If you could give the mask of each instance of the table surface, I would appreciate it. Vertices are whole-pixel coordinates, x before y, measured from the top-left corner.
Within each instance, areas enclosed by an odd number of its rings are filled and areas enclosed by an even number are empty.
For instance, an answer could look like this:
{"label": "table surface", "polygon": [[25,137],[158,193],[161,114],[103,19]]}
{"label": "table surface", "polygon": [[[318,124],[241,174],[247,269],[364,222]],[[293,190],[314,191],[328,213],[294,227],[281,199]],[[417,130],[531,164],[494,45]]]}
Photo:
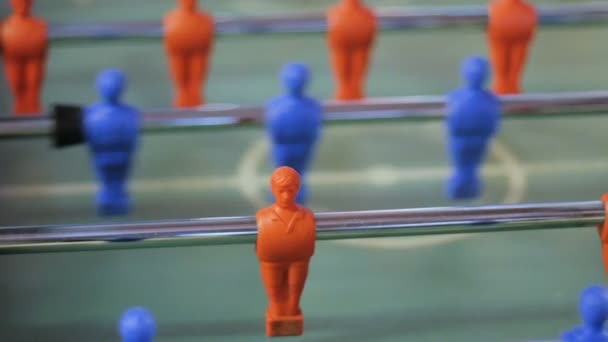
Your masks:
{"label": "table surface", "polygon": [[[330,242],[319,242],[302,303],[307,325],[303,341],[524,341],[550,339],[577,323],[576,302],[580,290],[588,284],[605,282],[596,231],[589,229]],[[160,341],[263,341],[263,314],[266,302],[251,245],[76,253],[0,256],[0,304],[0,341],[115,341],[115,324],[121,311],[132,305],[144,305],[153,311],[160,325]],[[444,150],[442,122],[385,122],[329,125],[325,128],[315,167],[309,175],[314,211],[330,211],[597,199],[605,191],[608,160],[602,149],[608,117],[572,115],[563,118],[505,119],[483,172],[486,190],[481,200],[456,204],[444,200],[442,187],[449,170]],[[136,207],[131,220],[238,215],[250,215],[266,202],[268,167],[264,132],[259,126],[226,129],[144,134],[131,188]],[[97,222],[91,202],[95,190],[86,150],[81,147],[52,151],[46,139],[0,140],[0,214],[2,225],[78,223]],[[314,73],[311,94],[326,99],[332,87],[322,35],[293,35],[226,37],[217,41],[207,98],[214,103],[259,104],[281,91],[275,75],[280,65],[293,59],[309,63]],[[458,86],[458,63],[469,54],[486,54],[484,36],[479,28],[382,33],[378,43],[368,86],[370,97],[444,93]],[[160,43],[153,41],[66,44],[53,45],[44,97],[45,103],[60,101],[88,103],[96,99],[91,85],[95,72],[111,66],[125,69],[132,83],[126,100],[143,108],[168,107],[172,96]],[[608,83],[606,48],[598,43],[608,32],[608,26],[544,27],[537,36],[524,82],[527,91],[579,91],[601,89]],[[122,1],[38,1],[37,12],[56,22],[66,21],[150,19],[159,17],[169,4],[158,1],[142,1],[141,12],[126,11]],[[209,1],[203,2],[216,13],[239,14],[302,9],[301,0]],[[305,6],[313,10],[325,7],[330,1],[308,1]],[[7,111],[6,85],[1,85],[0,108]],[[403,4],[397,1],[369,2],[381,5]],[[86,12],[89,18],[76,17]]]}

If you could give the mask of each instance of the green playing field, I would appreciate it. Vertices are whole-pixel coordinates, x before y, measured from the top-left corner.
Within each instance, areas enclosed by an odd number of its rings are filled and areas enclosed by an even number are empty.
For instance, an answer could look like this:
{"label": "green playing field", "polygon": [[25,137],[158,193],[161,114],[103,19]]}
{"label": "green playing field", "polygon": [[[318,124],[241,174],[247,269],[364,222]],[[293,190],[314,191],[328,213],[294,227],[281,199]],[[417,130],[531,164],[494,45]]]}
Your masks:
{"label": "green playing field", "polygon": [[[307,325],[303,341],[525,341],[555,338],[560,332],[577,323],[576,302],[579,291],[588,284],[605,282],[596,231],[592,229],[330,242],[319,243],[302,303]],[[263,341],[264,296],[251,246],[223,246],[101,252],[0,256],[0,339],[4,341],[114,341],[117,316],[129,305],[145,305],[154,312],[159,323],[159,341]],[[505,119],[484,170],[485,196],[474,203],[453,203],[443,200],[443,183],[449,172],[441,122],[386,122],[331,125],[325,128],[315,165],[309,176],[312,194],[311,207],[317,211],[353,210],[596,199],[607,189],[608,159],[603,150],[608,117],[573,114],[563,118]],[[265,134],[259,126],[144,135],[131,186],[136,208],[131,220],[140,220],[253,214],[266,201],[268,167]],[[84,147],[53,151],[47,139],[0,140],[0,225],[20,225],[98,222],[92,204],[95,186]],[[322,35],[291,35],[224,37],[217,42],[207,97],[213,103],[260,104],[281,91],[276,79],[277,69],[284,63],[295,59],[310,64],[315,76],[310,93],[325,100],[333,89]],[[127,101],[142,108],[169,107],[172,97],[161,47],[158,41],[110,42],[61,43],[52,47],[44,98],[46,104],[62,101],[84,103],[95,101],[92,83],[96,72],[109,67],[123,68],[131,80]],[[469,54],[486,54],[484,36],[480,28],[382,33],[378,43],[368,85],[370,97],[444,93],[458,86],[458,63]],[[608,26],[542,28],[537,37],[523,84],[528,92],[597,90],[608,84],[606,47],[600,43],[608,32]],[[75,21],[152,19],[160,17],[172,1],[128,1],[129,6],[141,5],[137,11],[128,9],[125,1],[64,0],[38,3],[36,12],[54,22]],[[331,1],[275,0],[209,0],[202,3],[216,13],[233,14],[320,10]],[[377,5],[430,4],[446,5],[447,1],[394,1],[369,1]],[[1,112],[8,112],[8,97],[5,85],[0,94]]]}

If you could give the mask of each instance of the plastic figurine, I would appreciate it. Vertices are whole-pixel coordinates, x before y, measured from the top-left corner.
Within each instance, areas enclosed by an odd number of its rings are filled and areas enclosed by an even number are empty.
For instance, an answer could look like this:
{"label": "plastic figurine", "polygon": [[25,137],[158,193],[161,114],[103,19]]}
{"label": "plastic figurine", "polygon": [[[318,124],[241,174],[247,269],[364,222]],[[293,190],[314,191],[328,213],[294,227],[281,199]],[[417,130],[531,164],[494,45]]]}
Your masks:
{"label": "plastic figurine", "polygon": [[590,286],[582,292],[579,302],[579,312],[583,321],[582,325],[562,334],[560,341],[565,342],[608,342],[608,334],[604,329],[604,323],[608,318],[608,290],[601,286]]}
{"label": "plastic figurine", "polygon": [[447,116],[446,120],[447,148],[453,167],[453,172],[447,183],[446,195],[450,199],[471,199],[480,195],[482,188],[482,183],[479,176],[479,168],[484,159],[489,142],[498,130],[500,118],[500,104],[496,96],[483,88],[489,75],[489,66],[485,59],[478,57],[472,57],[465,60],[461,68],[462,77],[465,83],[465,87],[450,93],[447,100]]}
{"label": "plastic figurine", "polygon": [[370,54],[375,40],[377,29],[377,21],[376,16],[372,10],[366,7],[362,0],[342,0],[339,4],[329,9],[327,14],[328,28],[328,41],[331,64],[337,88],[334,97],[338,100],[357,100],[365,97],[365,83],[370,60]]}
{"label": "plastic figurine", "polygon": [[[271,155],[274,168],[282,166],[288,166],[296,170],[303,178],[311,163],[316,145],[321,133],[322,125],[322,107],[318,101],[306,96],[306,92],[310,77],[310,72],[306,65],[291,62],[282,68],[280,76],[285,88],[285,94],[270,100],[266,108],[266,126],[268,135],[271,142]],[[308,188],[304,181],[297,198],[298,204],[304,204],[309,200]]]}
{"label": "plastic figurine", "polygon": [[127,190],[127,181],[131,168],[133,158],[137,145],[139,133],[139,111],[123,103],[121,99],[126,87],[126,79],[123,73],[117,70],[107,70],[100,73],[97,78],[97,88],[102,101],[87,108],[84,114],[84,136],[88,142],[100,187],[96,201],[99,215],[124,215],[130,211],[131,203]]}
{"label": "plastic figurine", "polygon": [[167,14],[164,19],[165,48],[169,61],[169,70],[174,84],[175,92],[174,106],[178,108],[196,107],[205,104],[203,86],[208,76],[209,61],[214,41],[214,25],[213,18],[208,14],[198,9],[197,0],[178,0],[176,9]]}
{"label": "plastic figurine", "polygon": [[122,316],[119,325],[119,332],[121,336],[122,342],[152,342],[156,334],[156,323],[152,314],[147,310],[140,307],[135,307],[127,310]]}
{"label": "plastic figurine", "polygon": [[495,0],[490,3],[488,17],[488,36],[490,52],[490,56],[494,71],[494,82],[493,89],[496,94],[516,94],[521,93],[521,80],[527,59],[529,46],[535,34],[538,19],[535,8],[524,0]]}
{"label": "plastic figurine", "polygon": [[314,215],[311,211],[296,204],[295,200],[300,184],[300,176],[294,169],[287,167],[280,167],[273,172],[270,183],[272,192],[276,199],[275,204],[260,210],[256,215],[258,234],[256,245],[256,254],[259,260],[261,269],[261,276],[270,302],[266,314],[266,333],[267,337],[280,336],[300,336],[303,332],[303,317],[300,305],[300,299],[304,289],[309,267],[309,262],[314,253],[316,236],[316,224]]}
{"label": "plastic figurine", "polygon": [[3,23],[0,37],[6,75],[13,98],[13,111],[19,116],[40,114],[42,110],[40,98],[42,85],[44,81],[48,46],[48,35],[47,24],[42,20],[31,15],[33,0],[9,0],[12,8],[12,15]]}

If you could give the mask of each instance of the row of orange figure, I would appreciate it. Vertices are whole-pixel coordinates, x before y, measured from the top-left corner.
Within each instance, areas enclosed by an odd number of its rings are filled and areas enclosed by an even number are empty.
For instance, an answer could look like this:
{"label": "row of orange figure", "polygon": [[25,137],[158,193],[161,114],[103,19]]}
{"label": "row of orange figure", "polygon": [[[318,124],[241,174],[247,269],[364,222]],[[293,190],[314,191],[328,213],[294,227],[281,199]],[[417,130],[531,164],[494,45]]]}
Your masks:
{"label": "row of orange figure", "polygon": [[[174,105],[179,108],[200,106],[205,103],[204,87],[208,74],[210,57],[214,42],[214,22],[210,15],[198,9],[197,0],[177,0],[178,7],[166,15],[163,22],[165,34],[164,43],[169,62],[169,67],[175,90]],[[48,45],[48,30],[45,22],[31,15],[32,0],[9,0],[14,13],[3,23],[0,42],[7,76],[12,94],[15,114],[33,114],[42,112],[40,96],[44,76]],[[334,98],[338,100],[356,100],[365,97],[365,82],[370,61],[370,56],[377,33],[377,18],[373,11],[365,6],[362,0],[342,0],[328,11],[328,43],[336,87]],[[512,94],[521,92],[520,82],[527,56],[528,46],[534,35],[537,24],[537,15],[535,9],[523,0],[496,0],[490,3],[488,33],[490,56],[494,70],[494,91],[499,94]]]}

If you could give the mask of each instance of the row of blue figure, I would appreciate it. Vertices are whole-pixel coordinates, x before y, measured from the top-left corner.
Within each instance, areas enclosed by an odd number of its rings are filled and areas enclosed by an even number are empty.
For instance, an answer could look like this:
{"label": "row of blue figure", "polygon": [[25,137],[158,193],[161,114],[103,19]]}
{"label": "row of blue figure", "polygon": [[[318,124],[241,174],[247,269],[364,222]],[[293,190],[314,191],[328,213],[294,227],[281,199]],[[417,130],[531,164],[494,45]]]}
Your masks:
{"label": "row of blue figure", "polygon": [[[590,286],[583,291],[580,297],[579,304],[579,313],[583,321],[582,325],[562,334],[560,338],[561,342],[608,342],[608,333],[604,329],[604,324],[608,318],[608,289],[601,286]],[[157,327],[154,318],[150,312],[143,308],[139,307],[135,307],[126,311],[122,316],[119,325],[119,331],[122,338],[122,342],[152,342],[156,334]]]}
{"label": "row of blue figure", "polygon": [[[83,114],[83,138],[88,142],[100,187],[97,196],[97,206],[99,215],[120,215],[128,213],[131,206],[127,188],[127,182],[138,142],[140,115],[136,109],[124,104],[121,98],[126,88],[126,79],[123,73],[117,70],[106,70],[99,74],[96,83],[101,102],[87,107]],[[446,140],[453,171],[446,185],[446,196],[451,199],[471,199],[479,196],[483,187],[479,174],[489,143],[497,131],[500,119],[500,106],[498,98],[484,88],[489,76],[489,67],[485,58],[471,57],[464,61],[462,68],[463,87],[451,93],[447,98]],[[282,68],[280,75],[286,93],[269,101],[266,107],[266,120],[267,134],[271,142],[271,159],[274,167],[289,166],[301,173],[304,182],[298,196],[298,203],[305,204],[310,196],[305,176],[310,167],[322,130],[322,106],[318,101],[305,95],[311,76],[307,65],[292,62]]]}
{"label": "row of blue figure", "polygon": [[[448,144],[447,148],[453,167],[453,172],[446,185],[446,196],[451,199],[471,199],[479,196],[483,187],[478,171],[484,159],[489,143],[498,130],[501,112],[500,103],[497,97],[484,88],[489,76],[489,66],[487,61],[480,57],[472,57],[464,61],[461,72],[465,86],[453,92],[447,97],[446,139]],[[301,64],[287,64],[280,73],[286,90],[285,94],[270,101],[267,107],[266,124],[272,147],[273,167],[289,166],[295,169],[303,176],[309,168],[322,125],[322,108],[319,102],[304,95],[310,77],[308,68]],[[298,202],[304,204],[308,198],[308,187],[304,183],[298,195]]]}

